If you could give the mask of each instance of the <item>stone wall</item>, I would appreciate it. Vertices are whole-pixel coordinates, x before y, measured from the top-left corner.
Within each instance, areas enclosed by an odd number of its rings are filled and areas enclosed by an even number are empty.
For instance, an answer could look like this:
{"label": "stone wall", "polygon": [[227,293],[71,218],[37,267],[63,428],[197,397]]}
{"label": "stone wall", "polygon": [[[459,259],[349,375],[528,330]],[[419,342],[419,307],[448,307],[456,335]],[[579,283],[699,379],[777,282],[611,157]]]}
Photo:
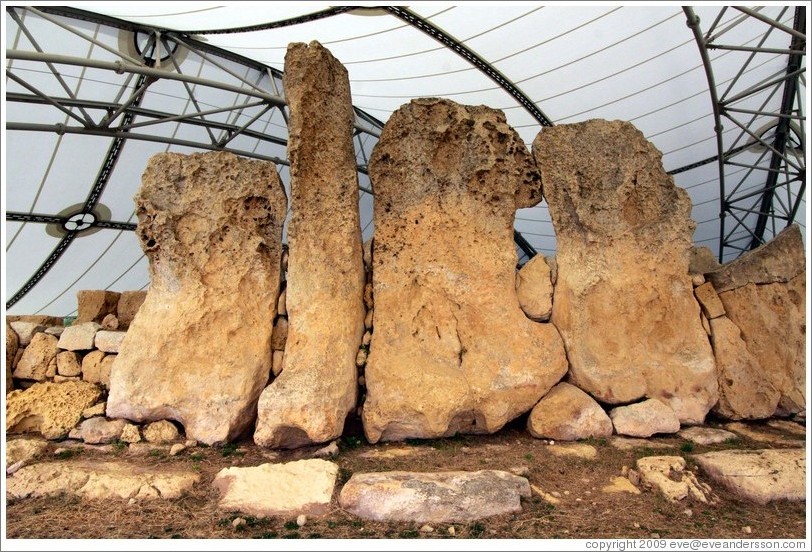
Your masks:
{"label": "stone wall", "polygon": [[[292,172],[296,172],[290,250],[280,240],[287,203],[272,165],[246,163],[224,153],[160,157],[150,162],[141,194],[140,235],[149,256],[153,288],[145,303],[143,292],[80,291],[77,322],[67,328],[48,317],[6,317],[7,393],[8,432],[35,431],[54,439],[70,434],[92,441],[102,427],[123,440],[141,438],[134,421],[175,420],[190,436],[211,444],[235,440],[255,426],[254,441],[262,446],[291,448],[339,438],[347,415],[361,419],[370,442],[494,432],[523,415],[532,436],[563,441],[612,435],[647,436],[705,422],[706,414],[729,420],[754,420],[779,416],[805,418],[805,249],[798,226],[790,226],[771,242],[721,267],[708,249],[691,247],[690,201],[663,170],[660,153],[628,122],[592,121],[544,129],[534,143],[532,156],[498,110],[424,98],[405,105],[389,119],[368,167],[375,191],[375,239],[360,245],[356,196],[342,197],[355,183],[330,172],[331,166],[349,174],[346,148],[332,147],[353,132],[348,118],[321,137],[319,124],[299,118],[292,127]],[[337,117],[349,116],[347,74],[326,49],[297,45],[294,65],[314,56],[316,70],[291,70],[293,112],[329,93],[323,82],[342,85],[330,104]],[[517,272],[512,236],[515,209],[538,204],[545,194],[558,238],[557,257],[536,256]]]}

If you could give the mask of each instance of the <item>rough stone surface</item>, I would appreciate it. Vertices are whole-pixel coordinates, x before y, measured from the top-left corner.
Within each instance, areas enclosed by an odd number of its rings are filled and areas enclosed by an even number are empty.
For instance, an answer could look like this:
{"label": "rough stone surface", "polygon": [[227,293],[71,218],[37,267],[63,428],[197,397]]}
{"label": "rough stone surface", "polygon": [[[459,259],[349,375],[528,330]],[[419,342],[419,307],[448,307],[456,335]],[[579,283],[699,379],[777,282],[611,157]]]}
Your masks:
{"label": "rough stone surface", "polygon": [[9,439],[6,444],[5,456],[6,468],[20,462],[27,463],[34,459],[44,452],[48,445],[47,441],[38,439],[20,438],[15,439]]}
{"label": "rough stone surface", "polygon": [[632,494],[641,494],[641,491],[625,477],[616,476],[611,479],[609,484],[601,488],[601,492],[606,493],[617,493],[624,492]]}
{"label": "rough stone surface", "polygon": [[200,479],[199,474],[150,466],[141,466],[123,462],[97,462],[73,461],[45,463],[24,467],[7,480],[7,496],[19,499],[23,498],[52,496],[64,493],[88,499],[125,499],[132,498],[136,500],[163,499],[178,499]]}
{"label": "rough stone surface", "polygon": [[338,471],[338,465],[322,459],[309,459],[279,464],[264,464],[254,467],[232,467],[221,470],[214,478],[213,485],[221,494],[218,508],[228,511],[237,511],[256,516],[280,516],[291,517],[303,514],[313,516],[326,514],[329,510]]}
{"label": "rough stone surface", "polygon": [[564,457],[575,457],[590,460],[596,459],[598,455],[597,449],[591,445],[579,443],[561,445],[559,444],[552,445],[546,449],[555,456]]}
{"label": "rough stone surface", "polygon": [[725,314],[724,306],[718,296],[710,281],[705,283],[695,288],[694,293],[702,309],[705,316],[709,319],[713,319]]}
{"label": "rough stone surface", "polygon": [[132,424],[126,424],[123,429],[119,439],[123,442],[128,443],[138,443],[142,440],[138,425]]}
{"label": "rough stone surface", "polygon": [[674,411],[667,405],[656,399],[649,399],[640,403],[615,408],[610,411],[609,415],[616,431],[619,435],[625,435],[635,437],[649,437],[658,433],[675,433],[680,430],[680,423]]}
{"label": "rough stone surface", "polygon": [[520,307],[529,318],[535,321],[544,322],[549,320],[552,310],[553,286],[551,280],[550,269],[544,257],[539,254],[530,259],[516,274],[516,292]]}
{"label": "rough stone surface", "polygon": [[111,375],[107,416],[143,422],[171,418],[183,424],[189,436],[211,445],[237,438],[253,421],[258,397],[271,371],[270,340],[280,277],[281,234],[287,206],[284,190],[273,163],[242,159],[225,151],[187,155],[169,153],[152,156],[142,178],[142,186],[137,196],[138,236],[150,262],[151,287],[122,344]]}
{"label": "rough stone surface", "polygon": [[12,375],[12,371],[14,367],[14,363],[19,346],[19,337],[8,321],[6,320],[5,324],[6,334],[5,365],[6,387],[6,394],[7,394],[14,389]]}
{"label": "rough stone surface", "polygon": [[119,329],[119,322],[117,317],[113,314],[109,314],[104,317],[101,323],[101,325],[104,330],[115,331]]}
{"label": "rough stone surface", "polygon": [[78,310],[77,317],[74,324],[82,324],[88,322],[96,322],[101,323],[108,314],[116,314],[117,306],[121,293],[105,290],[82,290],[77,293]]}
{"label": "rough stone surface", "polygon": [[700,445],[710,445],[738,439],[736,434],[722,429],[716,428],[693,426],[679,431],[679,436],[687,440]]}
{"label": "rough stone surface", "polygon": [[508,126],[502,113],[483,106],[463,106],[447,100],[417,99],[397,110],[389,120],[370,159],[370,173],[375,189],[373,273],[375,308],[375,324],[366,371],[367,396],[363,411],[364,430],[369,441],[446,437],[458,433],[492,433],[531,408],[565,374],[567,362],[560,336],[552,325],[531,322],[519,306],[515,288],[516,257],[512,230],[516,208],[532,206],[541,200],[539,175],[518,134]]}
{"label": "rough stone surface", "polygon": [[710,487],[698,480],[694,474],[686,469],[686,460],[680,456],[651,456],[638,459],[636,465],[643,483],[658,490],[668,500],[674,502],[689,498],[706,504],[712,496]]}
{"label": "rough stone surface", "polygon": [[610,444],[614,447],[621,450],[633,450],[638,448],[659,449],[664,449],[673,448],[670,444],[648,439],[634,438],[615,436],[610,440]]}
{"label": "rough stone surface", "polygon": [[45,329],[45,333],[59,337],[61,336],[65,329],[65,327],[60,325],[61,326],[52,326],[48,327]]}
{"label": "rough stone surface", "polygon": [[63,351],[56,354],[57,369],[57,373],[62,376],[69,377],[79,376],[81,373],[81,365],[78,354],[73,351]]}
{"label": "rough stone surface", "polygon": [[[786,414],[798,413],[806,407],[806,358],[805,354],[806,332],[805,300],[806,296],[805,274],[802,266],[802,272],[785,283],[748,284],[720,294],[720,298],[726,309],[728,318],[741,330],[741,338],[745,343],[747,351],[755,358],[762,373],[780,394],[778,408]],[[738,382],[740,386],[749,385],[749,380]],[[765,392],[769,392],[769,386],[764,386]]]}
{"label": "rough stone surface", "polygon": [[75,323],[64,330],[60,336],[58,344],[59,348],[70,351],[89,350],[94,349],[95,345],[95,335],[101,328],[101,324],[94,322],[87,322],[83,323]]}
{"label": "rough stone surface", "polygon": [[765,450],[740,450],[718,451],[701,454],[693,457],[702,470],[715,482],[724,486],[738,496],[762,504],[775,500],[806,500],[805,450],[799,449],[778,450],[774,448]]}
{"label": "rough stone surface", "polygon": [[103,351],[93,350],[85,355],[82,360],[82,380],[94,383],[100,383],[105,385],[109,384],[110,372],[104,370],[103,361],[107,355]]}
{"label": "rough stone surface", "polygon": [[429,454],[434,452],[434,448],[422,446],[390,446],[388,447],[375,448],[366,452],[361,453],[359,456],[367,459],[391,459]]}
{"label": "rough stone surface", "polygon": [[43,333],[38,333],[33,336],[30,344],[24,349],[22,355],[17,364],[13,373],[13,378],[41,381],[52,377],[56,374],[57,366],[56,358],[58,351],[57,345],[58,341],[56,337]]}
{"label": "rough stone surface", "polygon": [[283,371],[284,365],[284,350],[274,350],[272,358],[272,372],[274,377],[277,377]]}
{"label": "rough stone surface", "polygon": [[570,441],[592,437],[597,438],[612,436],[613,430],[612,421],[597,402],[584,392],[576,387],[565,382],[561,382],[551,389],[532,410],[527,425],[529,432],[535,437],[566,441]]}
{"label": "rough stone surface", "polygon": [[18,347],[25,347],[29,345],[34,335],[41,332],[45,331],[45,326],[36,322],[24,321],[14,321],[8,322],[18,336]]}
{"label": "rough stone surface", "polygon": [[420,523],[468,522],[500,514],[520,512],[522,508],[520,502],[521,497],[530,497],[531,489],[527,479],[502,471],[484,470],[473,472],[414,473],[401,471],[353,474],[340,493],[339,502],[342,508],[356,516],[377,521],[406,521]]}
{"label": "rough stone surface", "polygon": [[89,444],[102,444],[111,443],[119,439],[126,424],[126,420],[108,420],[102,417],[93,417],[83,421],[75,430],[70,433],[71,438],[78,438]]}
{"label": "rough stone surface", "polygon": [[126,335],[126,332],[120,331],[114,331],[100,330],[95,337],[95,347],[99,350],[109,353],[118,353],[122,342]]}
{"label": "rough stone surface", "polygon": [[738,327],[725,316],[710,321],[713,348],[716,361],[719,390],[719,400],[712,410],[721,417],[734,420],[751,419],[763,419],[772,416],[778,404],[781,394],[775,387],[769,374],[764,371],[757,358],[749,351]]}
{"label": "rough stone surface", "polygon": [[290,44],[285,59],[284,89],[290,112],[289,120],[288,156],[290,160],[292,215],[288,232],[289,254],[286,299],[289,327],[285,352],[284,371],[263,392],[259,402],[255,442],[261,445],[290,448],[312,443],[326,442],[341,436],[346,416],[356,406],[357,392],[355,357],[364,329],[363,289],[365,281],[358,200],[357,169],[352,137],[354,120],[347,70],[328,51],[316,42]]}
{"label": "rough stone surface", "polygon": [[703,275],[718,270],[721,266],[713,252],[708,247],[702,246],[692,246],[689,252],[689,274]]}
{"label": "rough stone surface", "polygon": [[80,420],[83,411],[97,402],[101,394],[100,390],[95,384],[81,382],[48,383],[38,383],[25,390],[16,390],[6,396],[6,432],[11,433],[40,432],[46,439],[59,439],[65,436]]}
{"label": "rough stone surface", "polygon": [[119,329],[125,330],[129,327],[138,311],[146,298],[147,291],[128,291],[122,292],[117,305],[117,317],[119,324]]}
{"label": "rough stone surface", "polygon": [[805,250],[800,229],[797,223],[789,226],[767,243],[743,254],[735,260],[710,273],[706,274],[706,279],[711,282],[718,293],[736,289],[749,284],[756,284],[787,283],[805,272]]}
{"label": "rough stone surface", "polygon": [[675,186],[671,177],[663,170],[660,152],[629,122],[594,120],[581,123],[560,125],[543,129],[534,142],[533,151],[542,175],[543,189],[557,237],[557,276],[551,320],[561,333],[567,350],[571,382],[602,402],[612,404],[631,402],[645,397],[658,399],[670,406],[682,423],[701,423],[718,398],[713,353],[702,325],[689,271],[689,255],[695,223],[690,219],[691,201],[686,191]]}
{"label": "rough stone surface", "polygon": [[143,433],[144,439],[148,442],[161,444],[166,443],[170,443],[179,439],[180,435],[175,425],[166,420],[161,420],[146,425],[143,429]]}
{"label": "rough stone surface", "polygon": [[274,325],[272,334],[271,347],[273,351],[284,351],[285,349],[289,327],[289,323],[287,317],[278,317]]}
{"label": "rough stone surface", "polygon": [[752,425],[739,422],[725,424],[726,429],[755,441],[766,443],[773,445],[792,447],[805,447],[805,441],[804,436],[798,435],[785,436],[784,432],[777,432],[771,431],[765,427],[756,425]]}
{"label": "rough stone surface", "polygon": [[86,409],[82,413],[82,417],[86,419],[98,416],[104,416],[106,409],[106,403],[107,402],[103,401],[92,406]]}

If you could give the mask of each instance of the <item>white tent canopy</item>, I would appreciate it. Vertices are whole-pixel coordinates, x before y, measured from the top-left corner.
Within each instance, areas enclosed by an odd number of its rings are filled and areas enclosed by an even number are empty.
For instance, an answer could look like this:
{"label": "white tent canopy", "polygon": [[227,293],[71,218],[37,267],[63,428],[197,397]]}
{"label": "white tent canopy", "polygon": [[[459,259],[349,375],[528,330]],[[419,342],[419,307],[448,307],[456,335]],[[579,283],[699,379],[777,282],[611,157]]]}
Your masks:
{"label": "white tent canopy", "polygon": [[[281,73],[288,43],[318,40],[347,67],[357,116],[355,141],[361,188],[360,208],[364,239],[371,238],[374,191],[365,167],[383,124],[396,108],[416,97],[439,97],[501,109],[528,146],[543,127],[597,118],[630,120],[663,154],[664,167],[693,198],[694,240],[727,261],[770,238],[794,220],[806,231],[806,27],[809,14],[801,3],[747,8],[718,6],[509,3],[429,3],[363,8],[306,2],[229,2],[220,4],[176,2],[71,2],[23,7],[6,5],[4,120],[5,302],[8,314],[73,315],[77,291],[85,289],[135,290],[148,287],[147,263],[136,240],[133,198],[148,158],[157,153],[220,150],[277,162],[284,183],[289,184],[285,147],[287,117]],[[515,228],[520,262],[537,253],[553,255],[557,244],[545,202],[517,213]]]}

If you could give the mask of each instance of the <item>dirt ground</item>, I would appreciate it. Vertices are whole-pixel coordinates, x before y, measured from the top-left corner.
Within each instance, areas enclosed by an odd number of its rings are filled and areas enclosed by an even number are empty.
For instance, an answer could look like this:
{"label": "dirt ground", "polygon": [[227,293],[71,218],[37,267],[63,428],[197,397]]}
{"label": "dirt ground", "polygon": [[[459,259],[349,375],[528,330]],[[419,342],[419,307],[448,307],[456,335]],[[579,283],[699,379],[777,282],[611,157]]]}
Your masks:
{"label": "dirt ground", "polygon": [[[704,477],[691,459],[692,454],[734,448],[783,448],[787,442],[769,444],[745,438],[710,446],[694,445],[675,435],[649,439],[651,443],[628,450],[620,450],[605,439],[583,441],[597,448],[597,460],[553,455],[552,449],[564,445],[531,438],[519,420],[493,436],[460,436],[447,439],[374,446],[367,443],[353,423],[339,442],[341,452],[333,459],[340,467],[332,511],[324,517],[310,519],[300,528],[294,519],[253,517],[217,509],[218,493],[210,484],[219,469],[230,466],[247,466],[312,457],[315,447],[276,453],[257,447],[249,441],[223,447],[197,446],[172,457],[160,446],[146,456],[133,457],[124,446],[111,445],[100,451],[88,446],[71,449],[72,458],[118,460],[135,464],[182,466],[200,473],[202,477],[191,493],[177,500],[152,500],[129,505],[127,500],[90,501],[67,495],[6,501],[7,539],[244,539],[248,538],[291,539],[510,539],[666,538],[802,539],[807,537],[806,503],[781,501],[763,505],[742,501]],[[433,524],[433,532],[422,532],[418,523],[379,523],[357,518],[339,508],[337,498],[344,482],[355,472],[399,470],[417,471],[478,470],[483,469],[517,470],[543,492],[560,494],[560,503],[553,505],[536,494],[522,501],[523,512],[464,524]],[[652,490],[643,489],[642,494],[600,492],[626,466],[634,468],[637,458],[661,454],[685,456],[689,468],[711,485],[719,501],[713,505],[686,500],[672,504]],[[420,454],[387,459],[364,459],[363,452],[397,446],[416,447]],[[750,424],[761,431],[786,439],[804,439],[760,424]],[[41,461],[51,461],[59,443],[53,443]],[[231,522],[241,516],[246,522],[235,529]],[[655,448],[658,443],[670,448]]]}

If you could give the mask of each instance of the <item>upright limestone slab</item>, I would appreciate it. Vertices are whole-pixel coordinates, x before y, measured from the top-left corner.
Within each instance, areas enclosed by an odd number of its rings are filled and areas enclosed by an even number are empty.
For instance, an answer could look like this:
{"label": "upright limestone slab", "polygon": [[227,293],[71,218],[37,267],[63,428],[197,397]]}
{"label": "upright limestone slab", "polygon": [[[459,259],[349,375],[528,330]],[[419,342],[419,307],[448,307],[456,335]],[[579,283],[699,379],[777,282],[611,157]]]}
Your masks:
{"label": "upright limestone slab", "polygon": [[658,399],[671,406],[682,423],[700,423],[718,398],[712,350],[700,320],[700,308],[693,295],[688,266],[694,224],[690,218],[691,201],[686,192],[675,186],[662,167],[660,152],[631,124],[619,121],[590,120],[586,122],[545,128],[534,141],[533,152],[542,175],[543,188],[557,236],[557,277],[551,319],[563,336],[570,363],[570,381],[599,400],[610,404],[627,403],[645,397]]}
{"label": "upright limestone slab", "polygon": [[490,433],[531,408],[566,373],[566,360],[560,337],[552,325],[533,322],[521,311],[515,288],[516,255],[512,237],[515,209],[534,205],[541,200],[538,171],[517,133],[507,125],[503,113],[486,107],[463,106],[447,100],[420,99],[401,107],[389,120],[370,160],[370,172],[375,190],[373,275],[375,306],[375,325],[366,372],[367,398],[362,412],[366,435],[370,441],[449,436],[458,433]]}
{"label": "upright limestone slab", "polygon": [[107,415],[138,421],[173,419],[183,424],[188,437],[208,444],[221,443],[236,437],[253,423],[257,399],[269,376],[271,364],[270,340],[280,277],[281,234],[286,212],[286,195],[273,163],[242,159],[226,152],[189,155],[159,154],[150,159],[136,201],[139,220],[137,233],[150,262],[151,286],[137,316],[132,322],[111,371]]}
{"label": "upright limestone slab", "polygon": [[798,225],[791,225],[765,245],[744,254],[734,261],[707,275],[717,292],[729,319],[741,332],[741,341],[747,349],[739,354],[753,358],[755,369],[741,370],[729,369],[719,375],[719,386],[730,395],[734,389],[745,389],[747,399],[740,395],[743,408],[724,413],[733,419],[767,417],[773,414],[769,408],[760,408],[756,414],[752,410],[750,396],[754,394],[778,395],[778,411],[783,414],[797,413],[805,409],[806,397],[806,326],[805,303],[806,294],[805,265],[805,248]]}
{"label": "upright limestone slab", "polygon": [[254,440],[259,445],[289,448],[331,440],[341,435],[347,413],[355,407],[357,391],[355,358],[364,330],[363,290],[365,280],[358,203],[358,185],[352,136],[354,120],[347,71],[324,47],[315,42],[309,44],[290,44],[285,60],[284,88],[290,110],[288,151],[291,167],[292,218],[288,230],[289,251],[286,307],[289,323],[284,358],[284,370],[262,394],[259,403],[259,415]]}

